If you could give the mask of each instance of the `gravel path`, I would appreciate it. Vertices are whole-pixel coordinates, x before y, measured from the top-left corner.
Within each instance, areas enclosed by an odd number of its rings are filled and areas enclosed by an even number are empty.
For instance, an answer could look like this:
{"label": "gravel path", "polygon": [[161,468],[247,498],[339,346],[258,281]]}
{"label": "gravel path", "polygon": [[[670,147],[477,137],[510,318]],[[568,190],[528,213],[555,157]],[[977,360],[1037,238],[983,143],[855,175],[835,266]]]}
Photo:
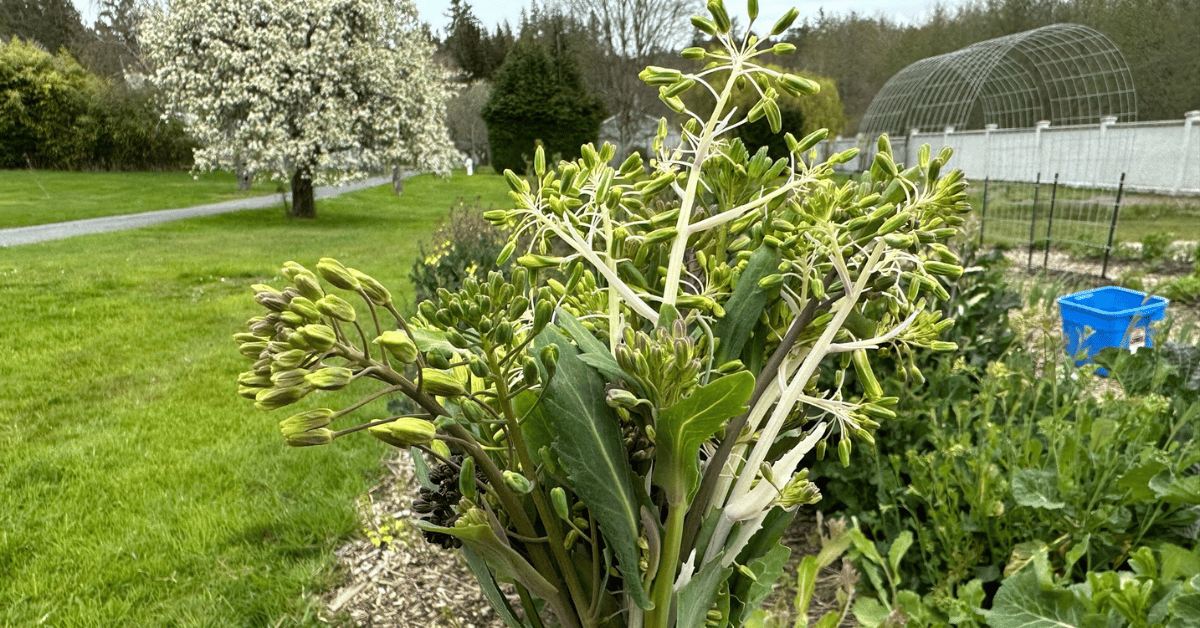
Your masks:
{"label": "gravel path", "polygon": [[[280,203],[280,195],[272,195],[242,199],[178,209],[163,210],[16,228],[0,229],[0,247],[6,247],[67,238],[75,236],[133,229],[170,221],[216,214],[269,207]],[[343,186],[326,186],[315,189],[315,198],[320,199],[333,197],[346,193],[390,183],[392,178],[388,175],[359,180]]]}

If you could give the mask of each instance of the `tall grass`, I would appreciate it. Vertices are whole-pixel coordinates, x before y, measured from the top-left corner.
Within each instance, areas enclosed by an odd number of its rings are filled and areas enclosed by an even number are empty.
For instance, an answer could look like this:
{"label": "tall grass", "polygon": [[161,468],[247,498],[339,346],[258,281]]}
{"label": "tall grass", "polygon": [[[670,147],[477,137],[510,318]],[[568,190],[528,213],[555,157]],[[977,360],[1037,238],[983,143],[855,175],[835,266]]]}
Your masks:
{"label": "tall grass", "polygon": [[318,626],[313,596],[333,579],[331,550],[358,527],[352,501],[374,478],[384,448],[368,438],[344,439],[325,449],[286,449],[275,425],[289,410],[263,414],[235,394],[234,377],[246,366],[230,339],[259,308],[251,301],[250,283],[276,282],[279,264],[289,258],[310,265],[321,256],[335,256],[395,286],[403,285],[419,244],[458,198],[499,205],[506,201],[504,180],[494,174],[441,180],[426,176],[410,180],[399,198],[386,186],[318,202],[319,219],[302,223],[284,218],[278,208],[209,217],[141,229],[0,250],[0,335],[0,607],[1,626]]}

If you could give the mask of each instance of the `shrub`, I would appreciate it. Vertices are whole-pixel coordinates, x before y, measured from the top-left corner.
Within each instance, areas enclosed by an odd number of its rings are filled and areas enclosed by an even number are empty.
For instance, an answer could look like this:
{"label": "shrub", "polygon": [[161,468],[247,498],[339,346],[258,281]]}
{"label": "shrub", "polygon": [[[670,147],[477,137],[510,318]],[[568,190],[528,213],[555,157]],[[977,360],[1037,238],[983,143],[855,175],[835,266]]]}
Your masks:
{"label": "shrub", "polygon": [[0,43],[0,97],[4,105],[0,110],[0,168],[90,169],[161,169],[190,167],[193,144],[178,121],[162,121],[152,92],[147,89],[136,89],[91,75],[65,51],[53,56],[32,44],[14,38],[10,43]]}
{"label": "shrub", "polygon": [[494,76],[492,94],[483,110],[483,117],[487,124],[493,166],[498,173],[508,169],[524,174],[539,140],[549,155],[560,155],[565,159],[580,157],[580,145],[596,141],[604,111],[602,104],[584,85],[575,62],[567,53],[552,55],[540,42],[519,41]]}
{"label": "shrub", "polygon": [[14,38],[7,43],[0,43],[0,98],[4,99],[0,112],[0,167],[8,168],[41,167],[79,167],[87,161],[99,125],[89,104],[89,97],[99,88],[99,80],[89,74],[65,51],[53,56],[33,44]]}
{"label": "shrub", "polygon": [[497,265],[496,261],[508,238],[506,231],[495,228],[482,217],[483,209],[477,200],[469,206],[461,201],[451,209],[444,223],[432,236],[429,250],[422,243],[419,258],[414,262],[410,275],[414,290],[415,303],[432,299],[440,288],[456,293],[469,276],[481,281],[492,270],[508,271],[512,263]]}

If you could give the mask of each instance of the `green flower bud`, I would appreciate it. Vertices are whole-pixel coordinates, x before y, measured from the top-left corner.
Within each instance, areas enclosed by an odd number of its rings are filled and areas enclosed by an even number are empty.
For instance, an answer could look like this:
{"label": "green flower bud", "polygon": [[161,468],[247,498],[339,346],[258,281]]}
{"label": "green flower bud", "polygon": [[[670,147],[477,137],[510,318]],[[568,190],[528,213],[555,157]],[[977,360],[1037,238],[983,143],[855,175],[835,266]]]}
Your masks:
{"label": "green flower bud", "polygon": [[321,277],[336,287],[343,289],[357,292],[361,287],[359,282],[342,263],[335,259],[331,258],[321,258],[316,265],[317,272]]}
{"label": "green flower bud", "polygon": [[647,234],[644,238],[644,243],[648,245],[666,242],[674,239],[678,233],[678,229],[672,226],[658,229]]}
{"label": "green flower bud", "polygon": [[844,468],[849,466],[849,458],[851,451],[851,442],[849,438],[842,438],[838,444],[838,448],[839,460]]}
{"label": "green flower bud", "polygon": [[331,423],[335,411],[325,408],[318,408],[294,415],[280,422],[280,427],[284,437],[326,427]]}
{"label": "green flower bud", "polygon": [[639,78],[649,85],[656,86],[670,85],[678,81],[682,78],[682,74],[679,70],[654,66],[648,66],[638,74]]}
{"label": "green flower bud", "polygon": [[255,397],[256,403],[256,407],[263,410],[274,410],[289,405],[298,401],[309,393],[310,389],[300,386],[294,386],[287,388],[282,388],[260,389]]}
{"label": "green flower bud", "polygon": [[731,29],[731,22],[726,9],[722,0],[708,0],[707,7],[721,33],[728,33]]}
{"label": "green flower bud", "polygon": [[531,358],[527,357],[524,361],[522,367],[522,374],[525,385],[532,386],[537,384],[539,380],[539,373],[537,367],[537,362]]}
{"label": "green flower bud", "polygon": [[332,442],[333,438],[333,433],[329,429],[323,428],[286,435],[285,441],[288,446],[297,447],[317,446],[326,445]]}
{"label": "green flower bud", "polygon": [[719,29],[717,23],[710,19],[699,16],[692,16],[691,21],[694,27],[708,35],[716,35]]}
{"label": "green flower bud", "polygon": [[505,169],[504,176],[511,190],[515,193],[519,194],[530,191],[530,184],[510,169]]}
{"label": "green flower bud", "polygon": [[390,354],[403,364],[409,364],[415,361],[419,351],[406,332],[398,330],[386,331],[374,340],[373,342],[389,351]]}
{"label": "green flower bud", "polygon": [[462,462],[459,477],[459,490],[463,497],[470,500],[474,500],[477,495],[475,464],[474,458],[470,456],[465,456]]}
{"label": "green flower bud", "polygon": [[747,6],[748,8],[748,15],[751,21],[757,18],[759,10],[758,0],[748,0]]}
{"label": "green flower bud", "polygon": [[316,301],[324,296],[324,291],[321,287],[318,278],[310,271],[306,271],[295,275],[292,280],[293,284],[300,295],[312,301]]}
{"label": "green flower bud", "polygon": [[487,364],[477,356],[472,356],[468,364],[470,372],[475,376],[481,378],[486,378],[490,374],[490,370]]}
{"label": "green flower bud", "polygon": [[304,369],[295,368],[278,371],[272,374],[269,378],[272,382],[274,386],[281,388],[288,388],[297,386],[304,382],[308,372]]}
{"label": "green flower bud", "polygon": [[297,349],[290,349],[272,355],[272,370],[276,371],[292,369],[299,367],[307,358],[307,352]]}
{"label": "green flower bud", "polygon": [[938,261],[928,260],[923,263],[923,267],[925,271],[931,274],[945,276],[956,279],[962,275],[963,269],[960,265],[950,264]]}
{"label": "green flower bud", "polygon": [[251,359],[258,359],[267,348],[268,343],[260,341],[261,342],[249,342],[241,344],[238,350],[241,355]]}
{"label": "green flower bud", "polygon": [[257,394],[264,388],[255,387],[239,386],[237,392],[238,395],[244,398],[252,400],[256,399]]}
{"label": "green flower bud", "polygon": [[698,47],[689,47],[684,49],[680,52],[680,56],[685,59],[696,60],[703,59],[707,54],[704,48]]}
{"label": "green flower bud", "polygon": [[389,290],[378,281],[372,277],[352,268],[347,268],[350,274],[359,281],[362,291],[373,304],[383,306],[392,302],[392,296]]}
{"label": "green flower bud", "polygon": [[436,434],[436,426],[429,421],[412,417],[402,417],[393,421],[368,428],[371,435],[388,444],[400,448],[407,448],[417,445],[428,443],[433,440]]}
{"label": "green flower bud", "polygon": [[334,319],[346,322],[353,322],[356,318],[356,313],[354,308],[350,303],[335,295],[327,295],[316,302],[317,309],[324,315]]}
{"label": "green flower bud", "polygon": [[533,486],[529,479],[518,473],[508,470],[504,470],[503,475],[506,484],[515,491],[521,494],[527,494],[532,490]]}
{"label": "green flower bud", "polygon": [[315,389],[324,390],[339,390],[349,384],[353,377],[353,372],[350,368],[336,366],[322,368],[306,375],[303,379]]}
{"label": "green flower bud", "polygon": [[451,373],[441,370],[426,367],[422,372],[422,382],[423,388],[427,393],[438,396],[451,397],[463,395],[465,391],[463,384]]}
{"label": "green flower bud", "polygon": [[268,388],[275,385],[270,376],[265,376],[254,371],[248,371],[240,374],[238,378],[239,385],[248,387],[259,388]]}
{"label": "green flower bud", "polygon": [[310,321],[319,321],[321,315],[313,301],[303,296],[299,296],[292,299],[289,305],[290,312]]}
{"label": "green flower bud", "polygon": [[796,47],[792,44],[785,42],[781,42],[774,45],[772,49],[773,54],[780,56],[784,56],[794,54],[796,51]]}
{"label": "green flower bud", "polygon": [[793,7],[776,22],[771,31],[771,36],[776,36],[786,31],[792,24],[798,16],[799,14],[797,9]]}
{"label": "green flower bud", "polygon": [[443,441],[434,439],[428,443],[429,448],[435,453],[442,457],[447,459],[452,455],[448,445]]}
{"label": "green flower bud", "polygon": [[554,487],[551,491],[551,501],[556,514],[562,520],[567,521],[571,521],[571,514],[566,493],[562,487]]}
{"label": "green flower bud", "polygon": [[539,298],[535,310],[532,333],[535,335],[541,332],[549,322],[553,314],[554,304],[549,298]]}
{"label": "green flower bud", "polygon": [[612,388],[606,394],[606,404],[613,408],[619,408],[634,409],[641,400],[631,392],[627,390],[616,388]]}
{"label": "green flower bud", "polygon": [[322,324],[311,324],[297,328],[296,334],[302,337],[314,351],[323,352],[327,351],[333,347],[337,340],[335,331],[329,326]]}
{"label": "green flower bud", "polygon": [[516,261],[517,264],[523,267],[534,270],[559,266],[563,260],[561,257],[531,254],[520,256]]}
{"label": "green flower bud", "polygon": [[786,510],[802,505],[814,504],[821,499],[820,491],[814,484],[807,479],[808,473],[806,469],[795,475],[785,486],[777,499],[777,504]]}

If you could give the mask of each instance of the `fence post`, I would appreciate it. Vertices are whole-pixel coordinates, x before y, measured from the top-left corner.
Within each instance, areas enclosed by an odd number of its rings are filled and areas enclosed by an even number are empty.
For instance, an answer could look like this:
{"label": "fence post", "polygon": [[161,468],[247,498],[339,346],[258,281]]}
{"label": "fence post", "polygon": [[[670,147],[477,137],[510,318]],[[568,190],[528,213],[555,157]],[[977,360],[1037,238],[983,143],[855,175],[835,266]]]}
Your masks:
{"label": "fence post", "polygon": [[1035,234],[1037,214],[1037,210],[1038,196],[1040,188],[1040,180],[1041,172],[1038,172],[1036,176],[1033,202],[1031,210],[1031,214],[1030,231],[1028,247],[1027,272],[1032,270],[1032,257],[1035,241]]}
{"label": "fence post", "polygon": [[984,241],[984,233],[986,222],[986,212],[988,199],[989,177],[985,177],[982,199],[981,216],[979,239],[979,248],[982,248]]}
{"label": "fence post", "polygon": [[1194,157],[1193,153],[1196,152],[1192,147],[1193,143],[1193,129],[1200,120],[1200,110],[1194,110],[1185,113],[1185,119],[1183,141],[1183,149],[1182,153],[1183,157],[1180,161],[1178,174],[1174,190],[1175,194],[1182,192],[1186,173],[1190,162]]}
{"label": "fence post", "polygon": [[985,179],[990,176],[992,169],[992,157],[993,153],[992,138],[992,133],[998,128],[997,124],[993,123],[985,125],[984,131],[985,135],[984,150],[984,165],[983,172]]}
{"label": "fence post", "polygon": [[1039,175],[1040,182],[1040,173],[1044,166],[1045,160],[1043,141],[1042,136],[1044,130],[1050,127],[1051,122],[1047,120],[1037,121],[1035,128],[1035,149],[1037,157],[1036,168]]}
{"label": "fence post", "polygon": [[1054,212],[1059,173],[1056,173],[1052,189],[1052,196],[1049,209],[1044,252],[1043,267],[1044,270],[1048,268],[1048,256],[1050,248],[1051,235]]}
{"label": "fence post", "polygon": [[1101,278],[1106,280],[1106,275],[1109,257],[1113,244],[1116,224],[1117,225],[1123,190],[1126,173],[1122,172],[1110,224],[1110,230],[1106,247],[1104,253],[1102,268]]}

